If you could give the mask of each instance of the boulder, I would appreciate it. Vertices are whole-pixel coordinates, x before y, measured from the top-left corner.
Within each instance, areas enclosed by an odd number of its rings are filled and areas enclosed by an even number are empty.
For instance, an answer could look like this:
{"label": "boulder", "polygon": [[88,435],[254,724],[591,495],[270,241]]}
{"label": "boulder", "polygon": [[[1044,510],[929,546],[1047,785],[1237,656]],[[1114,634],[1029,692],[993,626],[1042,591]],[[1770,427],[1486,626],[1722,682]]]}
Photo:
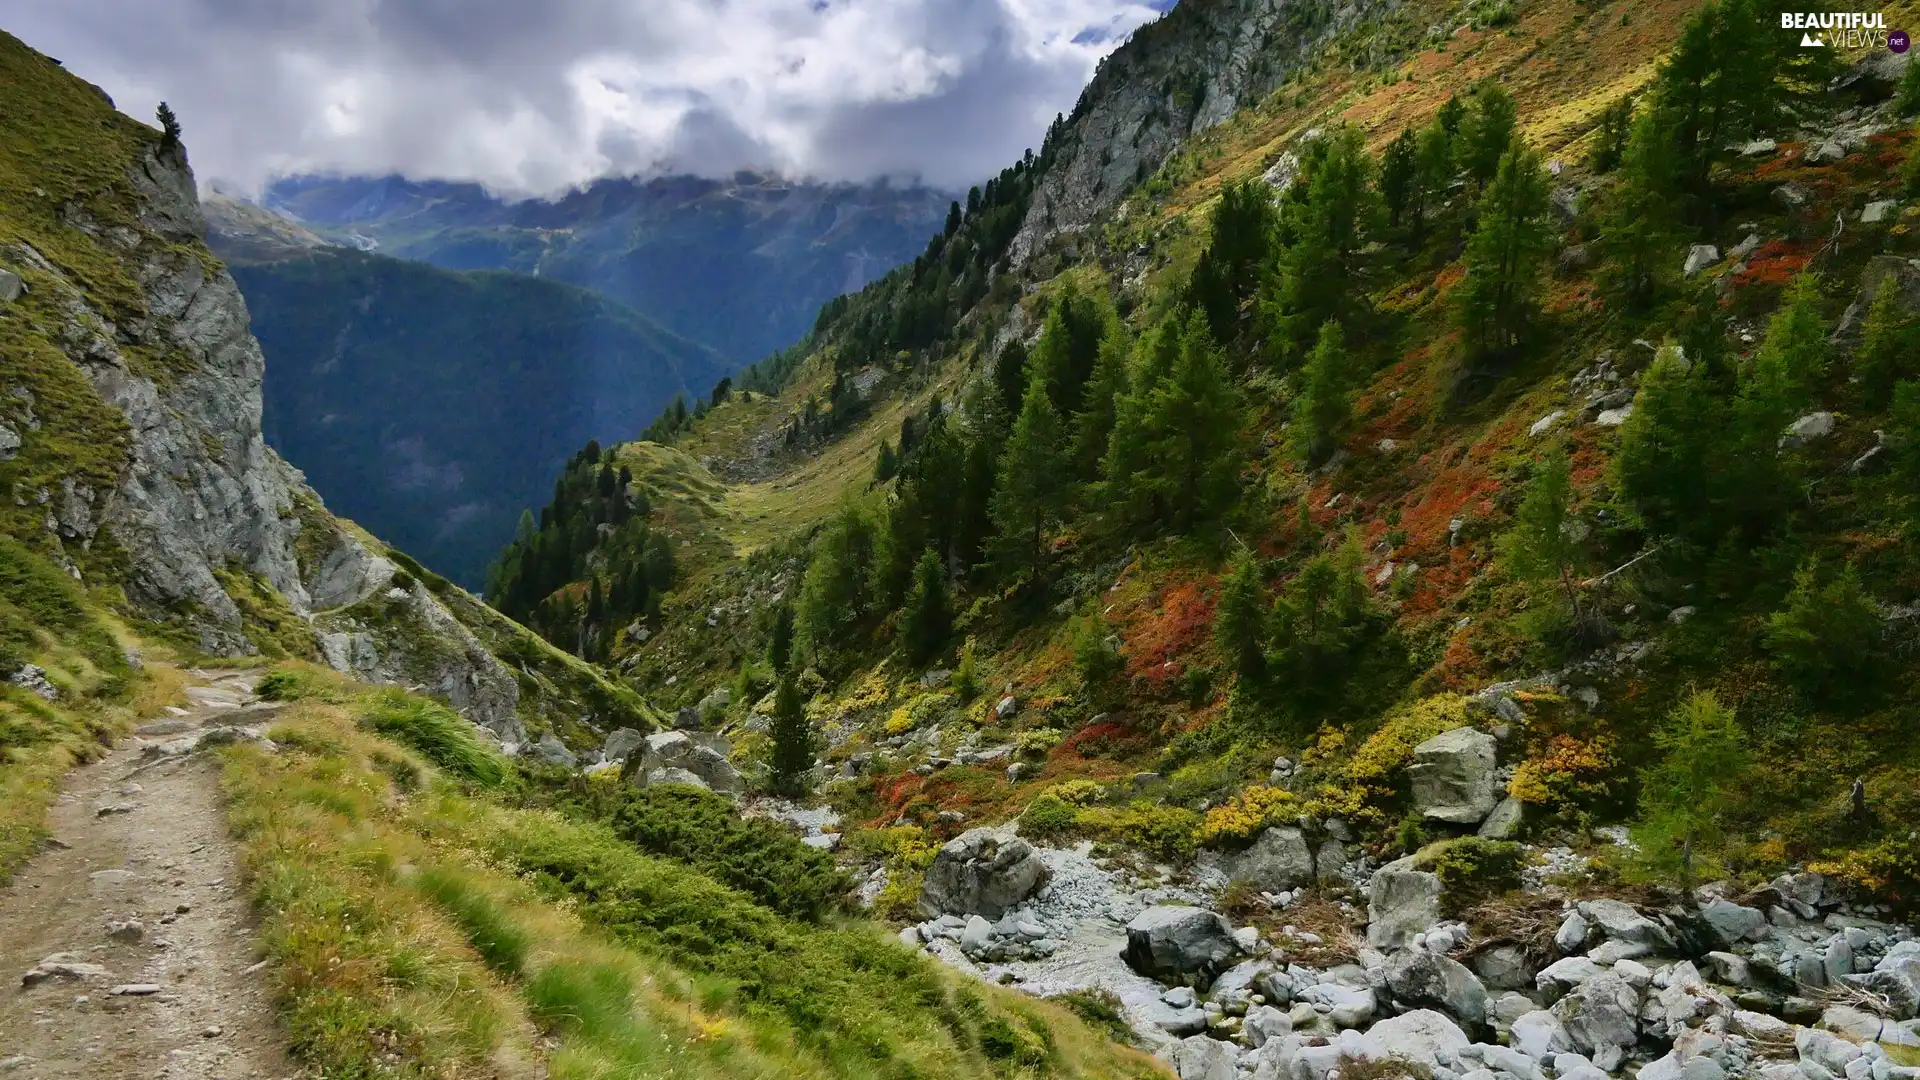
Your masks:
{"label": "boulder", "polygon": [[0,269],[0,303],[12,303],[18,300],[25,292],[25,286],[23,280],[16,274],[8,270]]}
{"label": "boulder", "polygon": [[1610,940],[1645,946],[1651,949],[1672,949],[1675,943],[1667,930],[1657,922],[1643,915],[1630,905],[1619,900],[1602,899],[1583,902],[1579,908],[1591,924],[1596,926]]}
{"label": "boulder", "polygon": [[726,756],[725,742],[715,737],[697,739],[683,731],[668,731],[646,735],[634,773],[634,782],[641,787],[664,782],[689,782],[722,794],[735,795],[744,789],[743,779]]}
{"label": "boulder", "polygon": [[1169,1048],[1168,1058],[1179,1080],[1236,1080],[1237,1055],[1232,1045],[1204,1034],[1196,1034],[1183,1039]]}
{"label": "boulder", "polygon": [[1288,1014],[1271,1005],[1259,1005],[1250,1009],[1243,1022],[1242,1029],[1249,1047],[1258,1049],[1268,1041],[1291,1034],[1292,1026]]}
{"label": "boulder", "polygon": [[1518,833],[1523,822],[1524,812],[1523,804],[1511,796],[1502,799],[1480,824],[1477,835],[1483,838],[1494,840],[1508,840]]}
{"label": "boulder", "polygon": [[975,914],[998,919],[1033,894],[1047,879],[1048,871],[1028,842],[1014,837],[1006,837],[991,829],[976,828],[949,841],[941,848],[925,875],[919,905],[926,916]]}
{"label": "boulder", "polygon": [[1742,941],[1753,940],[1766,935],[1768,924],[1765,914],[1754,908],[1742,906],[1722,898],[1716,898],[1701,907],[1700,913],[1711,934],[1723,944],[1731,946]]}
{"label": "boulder", "polygon": [[1531,1058],[1542,1061],[1551,1060],[1554,1054],[1572,1049],[1572,1044],[1560,1019],[1552,1013],[1544,1010],[1535,1010],[1514,1020],[1511,1026],[1511,1045]]}
{"label": "boulder", "polygon": [[1476,1027],[1483,1025],[1487,1017],[1488,994],[1480,980],[1465,966],[1449,958],[1424,949],[1413,949],[1400,954],[1387,968],[1387,985],[1395,999],[1406,1007],[1439,1009],[1466,1025]]}
{"label": "boulder", "polygon": [[570,769],[578,766],[578,759],[553,733],[546,733],[526,752],[546,764]]}
{"label": "boulder", "polygon": [[1879,224],[1892,216],[1899,203],[1895,200],[1877,200],[1868,202],[1862,212],[1860,220],[1864,224]]}
{"label": "boulder", "polygon": [[1281,892],[1301,887],[1315,880],[1315,866],[1313,857],[1303,833],[1298,828],[1274,826],[1262,831],[1250,847],[1233,861],[1232,882],[1244,883],[1264,892]]}
{"label": "boulder", "polygon": [[1550,1002],[1555,1001],[1568,992],[1598,976],[1604,970],[1596,963],[1586,956],[1571,956],[1558,961],[1544,969],[1536,976],[1535,985],[1540,994]]}
{"label": "boulder", "polygon": [[631,728],[620,728],[611,733],[607,738],[603,747],[603,756],[605,761],[624,761],[634,752],[645,745],[645,736],[638,730]]}
{"label": "boulder", "polygon": [[1511,945],[1503,945],[1483,950],[1472,957],[1471,966],[1484,985],[1494,990],[1524,990],[1534,987],[1535,968],[1522,947]]}
{"label": "boulder", "polygon": [[1389,950],[1404,947],[1439,920],[1442,886],[1438,877],[1427,871],[1381,869],[1374,873],[1370,882],[1368,942],[1376,949]]}
{"label": "boulder", "polygon": [[1721,254],[1716,246],[1709,244],[1694,244],[1690,248],[1683,267],[1683,276],[1692,277],[1709,267],[1721,261]]}
{"label": "boulder", "polygon": [[1555,935],[1555,944],[1561,953],[1568,955],[1584,952],[1592,935],[1592,926],[1578,909],[1568,913]]}
{"label": "boulder", "polygon": [[1452,1061],[1472,1042],[1465,1032],[1447,1016],[1432,1010],[1418,1009],[1378,1022],[1363,1037],[1353,1040],[1358,1056],[1380,1059],[1395,1058],[1418,1063],[1430,1069],[1438,1067],[1442,1056]]}
{"label": "boulder", "polygon": [[1627,981],[1613,972],[1603,972],[1571,990],[1553,1006],[1553,1013],[1560,1021],[1574,1049],[1585,1054],[1598,1067],[1609,1072],[1618,1067],[1628,1050],[1637,1043],[1639,1035],[1639,995]]}
{"label": "boulder", "polygon": [[1127,942],[1123,957],[1136,971],[1149,976],[1177,978],[1196,976],[1209,981],[1229,967],[1239,950],[1224,919],[1213,911],[1185,905],[1164,905],[1146,908],[1126,926]]}
{"label": "boulder", "polygon": [[1799,417],[1785,429],[1779,440],[1779,448],[1788,449],[1800,447],[1831,435],[1835,428],[1835,416],[1831,411],[1817,411]]}
{"label": "boulder", "polygon": [[1197,1006],[1175,1007],[1156,998],[1131,1007],[1133,1013],[1146,1023],[1157,1027],[1171,1035],[1178,1037],[1198,1034],[1206,1031],[1208,1024],[1208,1013]]}
{"label": "boulder", "polygon": [[1436,736],[1415,747],[1413,763],[1409,766],[1414,806],[1426,819],[1462,825],[1477,825],[1494,809],[1498,799],[1496,787],[1496,739],[1471,727],[1459,727]]}

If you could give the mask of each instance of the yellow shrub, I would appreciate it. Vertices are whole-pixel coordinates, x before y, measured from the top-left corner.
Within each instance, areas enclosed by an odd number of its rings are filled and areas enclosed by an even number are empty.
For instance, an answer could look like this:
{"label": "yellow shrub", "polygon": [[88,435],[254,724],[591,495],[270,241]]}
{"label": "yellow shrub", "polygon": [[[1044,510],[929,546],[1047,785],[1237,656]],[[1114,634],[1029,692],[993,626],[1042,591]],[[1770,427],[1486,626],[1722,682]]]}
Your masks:
{"label": "yellow shrub", "polygon": [[1564,734],[1553,738],[1539,757],[1528,759],[1520,764],[1509,784],[1508,793],[1520,802],[1537,806],[1572,806],[1605,796],[1610,779],[1617,766],[1609,741],[1603,738],[1587,742]]}
{"label": "yellow shrub", "polygon": [[938,719],[952,703],[952,696],[943,692],[933,692],[920,695],[894,709],[883,726],[888,735],[898,735]]}
{"label": "yellow shrub", "polygon": [[1074,779],[1053,785],[1044,792],[1070,804],[1084,807],[1103,800],[1106,793],[1104,787],[1097,782],[1086,779]]}
{"label": "yellow shrub", "polygon": [[1243,844],[1251,840],[1274,819],[1276,812],[1294,802],[1294,796],[1284,790],[1262,784],[1255,784],[1245,789],[1228,802],[1207,811],[1196,836],[1197,843],[1203,846]]}
{"label": "yellow shrub", "polygon": [[1409,764],[1415,747],[1436,735],[1468,724],[1467,700],[1458,694],[1443,694],[1424,699],[1393,714],[1355,751],[1346,768],[1347,778],[1357,783],[1376,784],[1390,780]]}
{"label": "yellow shrub", "polygon": [[1140,802],[1124,808],[1098,806],[1079,811],[1076,826],[1082,833],[1095,838],[1117,841],[1171,860],[1192,857],[1196,846],[1196,835],[1201,822],[1200,814],[1182,807]]}

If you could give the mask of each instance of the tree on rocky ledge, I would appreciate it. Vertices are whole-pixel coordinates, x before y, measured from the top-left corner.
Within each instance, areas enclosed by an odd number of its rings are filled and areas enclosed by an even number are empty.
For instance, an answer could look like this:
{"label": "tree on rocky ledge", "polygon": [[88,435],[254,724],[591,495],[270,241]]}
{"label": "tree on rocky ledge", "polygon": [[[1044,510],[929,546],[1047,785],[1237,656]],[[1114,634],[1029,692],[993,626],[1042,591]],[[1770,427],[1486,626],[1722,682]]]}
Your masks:
{"label": "tree on rocky ledge", "polygon": [[176,114],[164,100],[158,106],[157,117],[162,129],[161,150],[166,151],[178,151],[181,147],[182,130]]}

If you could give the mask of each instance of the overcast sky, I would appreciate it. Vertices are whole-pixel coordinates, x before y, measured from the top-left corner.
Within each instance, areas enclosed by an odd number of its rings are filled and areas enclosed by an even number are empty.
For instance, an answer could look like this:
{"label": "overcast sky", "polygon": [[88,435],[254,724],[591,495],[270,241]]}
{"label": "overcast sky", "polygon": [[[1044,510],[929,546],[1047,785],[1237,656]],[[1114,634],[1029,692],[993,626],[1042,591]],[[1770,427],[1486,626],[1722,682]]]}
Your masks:
{"label": "overcast sky", "polygon": [[2,27],[108,91],[123,110],[150,121],[156,102],[167,100],[180,116],[199,177],[251,189],[274,175],[319,171],[478,180],[504,193],[550,193],[604,175],[686,171],[714,175],[749,166],[829,180],[911,175],[950,189],[983,179],[1038,143],[1054,113],[1069,110],[1100,57],[1173,0],[29,0],[7,13]]}

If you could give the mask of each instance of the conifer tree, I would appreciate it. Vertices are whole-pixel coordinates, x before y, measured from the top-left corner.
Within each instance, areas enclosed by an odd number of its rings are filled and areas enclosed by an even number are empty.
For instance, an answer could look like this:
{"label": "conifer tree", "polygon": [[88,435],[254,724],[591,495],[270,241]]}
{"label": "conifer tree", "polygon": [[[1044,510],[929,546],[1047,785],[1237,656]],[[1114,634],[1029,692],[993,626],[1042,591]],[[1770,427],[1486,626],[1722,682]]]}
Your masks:
{"label": "conifer tree", "polygon": [[1905,379],[1896,385],[1886,433],[1892,448],[1893,474],[1900,490],[1906,492],[1912,498],[1920,494],[1920,379]]}
{"label": "conifer tree", "polygon": [[1456,289],[1459,319],[1471,360],[1499,359],[1513,353],[1537,313],[1537,292],[1541,264],[1550,242],[1545,218],[1549,209],[1548,186],[1536,152],[1516,140],[1501,160],[1499,170],[1478,205],[1479,220],[1465,251],[1466,278]]}
{"label": "conifer tree", "polygon": [[1294,413],[1295,448],[1299,456],[1310,465],[1317,465],[1326,460],[1338,446],[1351,415],[1351,392],[1356,382],[1339,323],[1330,320],[1321,326],[1316,344],[1301,375],[1303,385]]}
{"label": "conifer tree", "polygon": [[162,139],[160,147],[163,151],[178,151],[182,145],[182,128],[176,115],[167,103],[163,101],[157,107],[157,119],[162,129]]}
{"label": "conifer tree", "polygon": [[898,458],[890,440],[883,440],[877,455],[874,474],[875,481],[883,484],[892,480],[898,473],[899,467]]}
{"label": "conifer tree", "polygon": [[1687,531],[1697,536],[1704,521],[1709,489],[1709,454],[1716,441],[1718,405],[1703,366],[1690,362],[1677,346],[1662,347],[1641,379],[1634,410],[1622,427],[1619,448],[1612,461],[1615,484],[1644,523],[1657,534],[1671,536]]}
{"label": "conifer tree", "polygon": [[1459,161],[1470,179],[1482,188],[1495,179],[1502,163],[1513,142],[1517,119],[1517,107],[1511,95],[1496,83],[1484,82],[1474,92],[1472,108],[1463,124],[1460,138]]}
{"label": "conifer tree", "polygon": [[1282,362],[1298,363],[1310,348],[1320,326],[1330,318],[1353,326],[1365,301],[1365,290],[1360,281],[1361,253],[1378,214],[1378,197],[1369,183],[1370,166],[1359,131],[1348,126],[1326,137],[1308,168],[1304,199],[1287,225],[1291,238],[1280,259],[1279,273],[1263,303],[1265,320],[1275,331],[1276,339],[1272,344]]}
{"label": "conifer tree", "polygon": [[1604,198],[1598,247],[1606,263],[1600,276],[1602,288],[1631,311],[1649,306],[1663,291],[1677,260],[1675,253],[1681,234],[1677,212],[1681,195],[1674,156],[1670,115],[1656,107],[1648,107],[1633,119],[1623,156],[1620,181]]}
{"label": "conifer tree", "polygon": [[802,581],[795,616],[796,649],[814,661],[829,661],[834,650],[849,639],[856,623],[867,614],[876,532],[864,508],[851,500],[843,504],[819,535]]}
{"label": "conifer tree", "polygon": [[1577,628],[1584,618],[1574,574],[1579,548],[1566,529],[1571,501],[1570,466],[1564,449],[1556,448],[1542,459],[1528,484],[1511,530],[1502,537],[1500,548],[1509,568],[1520,580],[1557,587]]}
{"label": "conifer tree", "polygon": [[883,523],[875,534],[874,591],[878,611],[891,611],[901,605],[913,583],[914,567],[929,541],[921,485],[914,483],[903,483],[885,509]]}
{"label": "conifer tree", "polygon": [[963,646],[959,662],[953,673],[951,682],[955,695],[963,705],[969,703],[978,697],[981,689],[975,654],[975,642],[970,636]]}
{"label": "conifer tree", "polygon": [[1022,567],[1037,577],[1042,564],[1044,531],[1060,517],[1067,457],[1062,442],[1061,423],[1045,379],[1036,370],[1000,460],[991,509],[1001,561],[1010,568]]}
{"label": "conifer tree", "polygon": [[1028,380],[1029,354],[1022,341],[1017,336],[994,358],[993,381],[998,393],[998,403],[1001,413],[1008,417],[1016,416],[1020,409]]}
{"label": "conifer tree", "polygon": [[1700,691],[1672,711],[1655,735],[1655,744],[1664,754],[1659,764],[1646,771],[1642,782],[1639,817],[1632,831],[1641,857],[1652,869],[1676,879],[1686,894],[1692,895],[1697,863],[1722,837],[1725,816],[1737,794],[1737,783],[1748,762],[1746,739],[1733,710],[1722,705],[1711,691]]}
{"label": "conifer tree", "polygon": [[904,617],[901,627],[901,640],[910,664],[917,666],[927,663],[939,653],[951,628],[951,612],[945,568],[939,556],[930,548],[924,551],[915,568],[912,587],[907,597]]}
{"label": "conifer tree", "polygon": [[1249,551],[1242,550],[1236,556],[1228,572],[1222,579],[1219,598],[1215,609],[1214,636],[1217,647],[1228,659],[1241,683],[1251,686],[1259,684],[1265,677],[1265,635],[1267,614],[1263,586],[1257,562]]}
{"label": "conifer tree", "polygon": [[1169,512],[1167,525],[1173,533],[1186,533],[1200,523],[1218,519],[1235,495],[1243,417],[1239,397],[1210,334],[1204,316],[1194,312],[1181,335],[1179,358],[1171,374],[1154,390],[1146,425],[1152,433],[1152,480]]}
{"label": "conifer tree", "polygon": [[1822,584],[1818,559],[1810,559],[1799,567],[1784,607],[1771,616],[1763,639],[1774,660],[1796,684],[1816,694],[1834,697],[1862,684],[1871,674],[1883,625],[1877,608],[1863,588],[1855,567],[1849,563],[1836,578]]}
{"label": "conifer tree", "polygon": [[1030,380],[1036,377],[1042,380],[1058,416],[1070,416],[1080,409],[1084,386],[1096,363],[1101,341],[1108,333],[1113,314],[1103,291],[1097,295],[1085,294],[1070,280],[1054,300],[1030,359]]}
{"label": "conifer tree", "polygon": [[794,614],[792,604],[782,602],[775,610],[769,636],[767,655],[769,665],[776,674],[783,674],[788,670],[792,656],[795,632]]}
{"label": "conifer tree", "polygon": [[1451,135],[1437,119],[1420,130],[1415,151],[1415,175],[1410,189],[1408,215],[1413,242],[1417,245],[1424,240],[1431,219],[1444,202],[1456,171]]}
{"label": "conifer tree", "polygon": [[1129,339],[1117,321],[1101,343],[1098,359],[1085,390],[1083,408],[1074,418],[1071,456],[1074,469],[1081,480],[1090,482],[1098,479],[1116,421],[1116,408],[1128,392]]}
{"label": "conifer tree", "polygon": [[1380,168],[1379,187],[1389,226],[1397,228],[1401,226],[1415,195],[1418,164],[1418,140],[1412,128],[1405,128],[1384,151]]}
{"label": "conifer tree", "polygon": [[807,717],[793,673],[789,672],[781,676],[776,688],[773,714],[770,725],[769,784],[774,793],[795,797],[805,794],[808,775],[812,769],[817,750],[815,734]]}
{"label": "conifer tree", "polygon": [[1603,110],[1588,161],[1590,169],[1596,174],[1605,174],[1619,167],[1625,156],[1632,129],[1635,112],[1633,98],[1629,96],[1622,96]]}
{"label": "conifer tree", "polygon": [[[1909,322],[1901,305],[1899,281],[1891,275],[1880,282],[1869,305],[1862,331],[1861,341],[1853,359],[1853,369],[1858,378],[1862,402],[1869,411],[1877,411],[1890,405],[1896,384],[1901,378],[1920,373],[1920,365],[1915,362]],[[1920,65],[1910,65],[1909,70],[1920,69]]]}
{"label": "conifer tree", "polygon": [[1269,186],[1256,177],[1226,186],[1210,217],[1210,241],[1196,265],[1189,288],[1187,301],[1205,313],[1216,340],[1227,346],[1241,335],[1241,310],[1255,295],[1272,254],[1277,224],[1277,212]]}

